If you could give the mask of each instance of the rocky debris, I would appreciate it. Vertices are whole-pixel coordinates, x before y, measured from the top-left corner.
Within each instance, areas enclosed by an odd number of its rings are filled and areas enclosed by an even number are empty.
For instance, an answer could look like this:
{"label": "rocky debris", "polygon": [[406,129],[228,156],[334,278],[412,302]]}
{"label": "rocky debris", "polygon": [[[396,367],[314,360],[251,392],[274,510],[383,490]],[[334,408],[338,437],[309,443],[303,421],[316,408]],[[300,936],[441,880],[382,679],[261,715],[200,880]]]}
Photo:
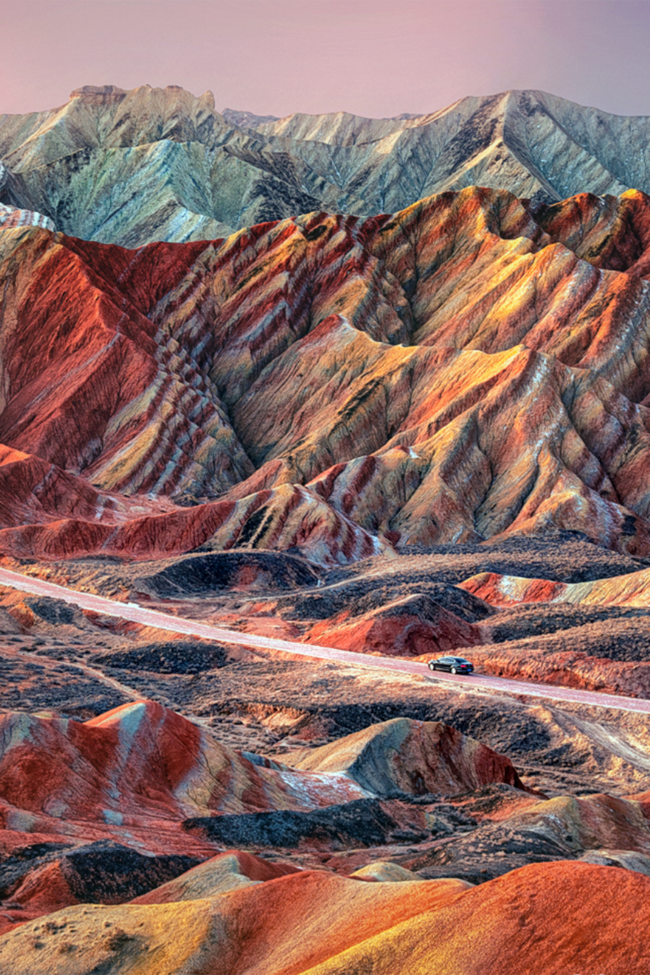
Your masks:
{"label": "rocky debris", "polygon": [[[636,629],[637,644],[619,645],[618,650],[620,654],[616,659],[641,660],[645,658],[641,629],[650,615],[650,609],[612,605],[607,607],[590,604],[548,603],[535,603],[517,604],[511,607],[505,607],[479,627],[486,643],[499,643],[556,634],[566,641],[566,635],[571,631],[571,639],[579,637],[579,631],[586,627],[592,628],[590,638],[594,641],[594,633],[599,631],[604,635],[624,626],[628,629],[630,637]],[[599,647],[594,656],[611,656]]]}
{"label": "rocky debris", "polygon": [[118,843],[100,840],[88,845],[68,846],[64,844],[42,843],[14,849],[0,860],[0,897],[4,903],[0,925],[2,932],[41,915],[51,913],[72,904],[87,903],[119,904],[143,894],[186,872],[198,863],[197,858],[183,855],[144,855],[133,849]]}
{"label": "rocky debris", "polygon": [[[466,100],[435,117],[361,121],[350,116],[277,119],[220,117],[209,94],[197,100],[180,89],[126,91],[109,86],[80,88],[60,111],[0,120],[0,244],[3,305],[0,391],[0,549],[18,568],[212,621],[364,651],[426,657],[460,647],[487,671],[650,696],[648,470],[650,211],[641,153],[647,120],[619,120],[535,93]],[[279,971],[436,971],[453,957],[467,971],[521,972],[531,943],[555,945],[549,970],[644,971],[639,940],[650,862],[648,733],[643,718],[577,706],[562,708],[403,678],[189,641],[16,592],[0,595],[0,850],[1,920],[0,969],[15,973],[137,970],[157,975],[198,967],[242,975]],[[422,202],[401,197],[405,176],[437,146],[445,158],[415,190]],[[61,229],[134,246],[135,250],[53,234]],[[229,237],[236,222],[266,220]],[[140,246],[157,235],[187,241]]]}
{"label": "rocky debris", "polygon": [[[82,903],[120,903],[145,893],[194,867],[197,862],[195,858],[175,855],[144,855],[126,846],[110,841],[99,841],[85,846],[71,846],[64,844],[36,844],[14,849],[0,861],[0,896],[20,902],[24,899],[20,892],[33,895],[36,886],[46,887],[40,881],[39,874],[45,865],[57,865],[73,899]],[[22,891],[21,882],[30,873],[29,889]],[[48,870],[48,883],[51,883],[51,870]]]}
{"label": "rocky debris", "polygon": [[73,844],[65,843],[46,842],[44,843],[34,843],[21,847],[16,847],[8,853],[4,853],[0,860],[0,896],[3,900],[10,896],[20,885],[27,874],[44,864],[61,858],[63,851],[69,851],[74,848]]}
{"label": "rocky debris", "polygon": [[[392,856],[402,859],[413,854],[412,846],[429,850],[435,844],[477,828],[478,820],[464,811],[474,796],[482,797],[484,790],[464,794],[460,806],[431,793],[415,796],[394,791],[392,799],[362,799],[306,813],[280,812],[189,819],[183,824],[185,829],[220,845],[263,850],[268,854],[275,848],[292,850],[291,859],[309,859],[305,852],[330,853],[334,851],[351,851],[352,857],[364,848],[390,847]],[[349,858],[333,857],[327,859],[330,867],[337,863],[337,872],[344,872]],[[500,811],[512,801],[513,809],[518,803],[508,795],[499,794],[498,807]],[[527,806],[519,790],[519,803]],[[408,854],[404,854],[403,847],[411,848]]]}
{"label": "rocky debris", "polygon": [[[446,726],[399,719],[370,729],[305,756],[296,753],[293,766],[278,764],[247,752],[239,753],[219,744],[208,731],[152,702],[138,701],[83,723],[53,717],[6,713],[0,716],[3,746],[0,758],[0,795],[8,828],[21,829],[16,823],[28,820],[33,832],[40,821],[42,833],[56,828],[55,821],[61,819],[60,833],[74,835],[87,822],[100,823],[126,836],[130,829],[146,829],[147,821],[181,822],[189,816],[289,809],[305,811],[371,795],[382,795],[397,790],[416,793],[498,781],[520,782],[509,760]],[[52,773],[40,781],[33,770],[50,765]],[[390,744],[392,758],[387,765],[378,756]]]}
{"label": "rocky debris", "polygon": [[650,697],[650,632],[647,625],[650,612],[650,569],[643,569],[603,579],[574,582],[481,572],[460,583],[460,588],[483,599],[501,611],[480,626],[483,646],[473,654],[477,665],[494,674],[516,676],[542,682],[556,682],[631,696]]}
{"label": "rocky debris", "polygon": [[[400,858],[401,864],[427,878],[455,875],[472,883],[481,883],[530,863],[578,859],[585,862],[606,862],[590,856],[590,852],[606,847],[628,851],[630,867],[623,857],[618,865],[634,870],[644,863],[650,850],[650,823],[637,802],[598,794],[578,797],[560,796],[533,804],[508,806],[507,797],[497,794],[493,809],[487,809],[479,795],[471,796],[460,802],[457,813],[465,813],[464,823],[449,838]],[[439,811],[435,807],[427,817],[427,822],[433,822]]]}
{"label": "rocky debris", "polygon": [[450,560],[432,560],[423,555],[411,560],[400,558],[375,564],[370,560],[365,560],[362,566],[342,576],[336,570],[327,572],[320,587],[304,592],[299,591],[286,595],[281,593],[275,600],[276,612],[293,620],[316,621],[351,620],[367,617],[389,605],[397,607],[395,615],[414,611],[435,621],[439,615],[447,614],[454,617],[458,623],[476,623],[492,615],[494,611],[486,602],[455,586],[440,580],[448,573]]}
{"label": "rocky debris", "polygon": [[185,642],[180,640],[131,647],[93,655],[88,660],[94,666],[104,666],[111,668],[152,671],[163,674],[196,674],[226,666],[230,659],[228,652],[225,648],[217,644],[204,643],[199,641]]}
{"label": "rocky debris", "polygon": [[[34,924],[48,925],[30,936],[40,942],[39,955],[60,943],[75,945],[80,923],[70,919],[77,900],[86,903],[84,924],[91,923],[95,911],[127,911],[126,915],[101,914],[119,932],[109,946],[93,934],[78,955],[96,964],[123,956],[131,959],[143,932],[131,911],[194,904],[207,906],[213,899],[239,897],[270,884],[277,917],[278,885],[293,875],[309,887],[313,875],[360,886],[435,890],[439,882],[458,895],[475,883],[483,890],[536,864],[546,867],[606,869],[614,877],[632,871],[639,877],[650,850],[647,796],[563,795],[547,800],[508,783],[509,762],[496,755],[497,771],[489,785],[476,785],[488,765],[483,746],[435,723],[400,719],[368,728],[374,716],[401,706],[416,712],[416,701],[399,703],[400,687],[386,680],[383,706],[367,697],[374,685],[342,672],[339,685],[327,669],[312,665],[314,685],[304,689],[320,721],[336,720],[362,729],[324,747],[286,751],[280,761],[204,744],[215,735],[193,726],[204,738],[202,764],[214,774],[223,758],[236,764],[219,772],[219,788],[234,789],[250,809],[214,810],[183,817],[178,810],[182,790],[170,788],[175,780],[192,778],[194,803],[205,786],[190,769],[186,723],[178,725],[161,709],[131,705],[88,726],[117,730],[123,757],[113,759],[107,742],[84,743],[84,724],[42,716],[37,721],[74,735],[79,751],[71,766],[86,782],[90,777],[82,761],[102,759],[102,776],[119,785],[124,823],[107,822],[102,810],[111,808],[103,796],[97,807],[86,801],[82,818],[75,820],[66,783],[64,739],[56,741],[57,764],[43,751],[40,768],[47,761],[48,781],[60,783],[51,795],[40,795],[28,808],[4,797],[3,863],[8,881],[1,910],[7,927],[31,931]],[[446,694],[432,687],[419,692],[419,711],[453,713],[459,722],[493,738],[508,733],[529,756],[547,753],[549,762],[578,774],[580,754],[589,748],[587,734],[597,734],[592,717],[558,713],[554,726],[547,708],[523,709],[520,703]],[[619,773],[635,737],[612,724],[601,727],[602,748],[608,741]],[[150,871],[151,888],[123,907],[92,907],[92,901],[126,900],[131,892],[127,875],[146,886],[145,868]],[[14,787],[13,771],[27,770],[27,753],[11,766],[12,748],[0,768],[4,782]],[[301,903],[301,917],[313,911],[306,904],[327,904],[331,888],[320,888]],[[273,794],[282,807],[259,808],[261,788],[259,775],[268,800],[273,778],[285,788]],[[0,963],[13,966],[14,941],[10,932],[0,939]],[[360,698],[359,707],[339,701],[347,675]],[[168,675],[173,682],[192,680],[192,704],[197,707],[202,693],[195,683],[203,675]],[[282,663],[295,696],[302,678],[300,665]],[[184,932],[191,916],[167,915],[160,923]],[[312,809],[287,805],[291,796],[305,795],[305,786],[312,791]],[[327,777],[338,782],[339,799],[323,807]],[[278,681],[271,660],[257,674],[267,688]],[[326,917],[338,927],[347,909],[336,902]],[[253,681],[255,670],[233,672],[233,687]],[[215,850],[233,845],[258,851],[264,859],[237,850],[214,856]],[[75,870],[89,881],[87,890],[74,894]],[[213,672],[222,676],[243,665],[234,662]],[[572,719],[582,730],[583,739],[568,734]],[[47,744],[46,729],[22,738],[27,745],[37,735]],[[181,873],[186,859],[205,861]],[[250,971],[265,970],[257,955]],[[69,802],[68,813],[55,805],[62,798]],[[249,910],[239,901],[238,918]],[[342,776],[350,783],[342,796]],[[353,785],[367,794],[351,795]],[[222,918],[228,901],[218,903]],[[37,754],[31,750],[32,774]]]}
{"label": "rocky debris", "polygon": [[[335,586],[348,589],[350,598],[357,598],[361,586],[365,595],[375,587],[417,586],[435,583],[455,587],[447,593],[456,600],[449,608],[460,614],[462,607],[472,607],[474,613],[485,601],[465,603],[456,587],[470,576],[487,572],[513,576],[542,577],[553,581],[570,583],[612,578],[635,572],[644,567],[644,560],[607,549],[578,532],[550,529],[545,532],[530,536],[514,535],[473,543],[457,543],[433,546],[414,546],[401,551],[399,560],[391,561],[381,558],[367,561],[363,566],[336,567],[329,570],[324,578],[328,591]],[[465,619],[481,619],[480,614]],[[483,617],[491,614],[484,608]],[[401,593],[406,594],[408,590],[402,587]]]}
{"label": "rocky debris", "polygon": [[565,629],[550,635],[511,640],[497,645],[489,643],[473,651],[473,659],[476,665],[486,672],[537,681],[611,692],[630,697],[650,698],[650,639],[647,614],[620,619],[610,620]]}
{"label": "rocky debris", "polygon": [[[20,592],[7,590],[0,598],[7,614],[6,637],[0,651],[0,708],[33,711],[52,709],[64,716],[84,720],[142,696],[203,722],[221,742],[236,750],[275,755],[281,762],[289,751],[328,743],[374,724],[400,717],[443,722],[509,756],[530,785],[547,793],[647,789],[649,739],[642,718],[617,712],[484,695],[465,682],[461,693],[439,681],[378,673],[229,646],[222,655],[214,645],[147,630],[115,620],[89,618],[80,612],[72,624],[50,623],[30,610]],[[312,627],[348,612],[348,621],[419,592],[480,629],[484,643],[460,651],[484,671],[499,669],[515,677],[644,694],[646,609],[561,603],[518,604],[496,609],[454,585],[478,569],[567,579],[623,576],[640,563],[581,540],[554,535],[546,539],[512,539],[486,545],[452,546],[386,560],[376,559],[326,572],[320,586],[289,591],[228,590],[147,604],[176,614],[251,632],[300,640]],[[42,574],[56,582],[137,600],[140,581],[174,562],[141,563],[97,558],[22,567],[31,574]],[[58,610],[37,605],[39,611],[54,618]]]}
{"label": "rocky debris", "polygon": [[182,825],[187,831],[196,832],[221,846],[240,848],[295,848],[304,845],[330,850],[336,850],[362,846],[369,847],[386,845],[391,842],[418,842],[428,837],[420,830],[404,829],[388,810],[392,808],[376,799],[361,799],[341,805],[330,806],[325,809],[302,813],[285,811],[243,815],[188,819]]}
{"label": "rocky debris", "polygon": [[170,598],[199,595],[203,596],[222,590],[266,591],[273,590],[286,591],[319,584],[319,576],[315,567],[306,561],[284,553],[262,552],[223,552],[192,556],[175,562],[154,575],[139,577],[138,588],[157,597]]}

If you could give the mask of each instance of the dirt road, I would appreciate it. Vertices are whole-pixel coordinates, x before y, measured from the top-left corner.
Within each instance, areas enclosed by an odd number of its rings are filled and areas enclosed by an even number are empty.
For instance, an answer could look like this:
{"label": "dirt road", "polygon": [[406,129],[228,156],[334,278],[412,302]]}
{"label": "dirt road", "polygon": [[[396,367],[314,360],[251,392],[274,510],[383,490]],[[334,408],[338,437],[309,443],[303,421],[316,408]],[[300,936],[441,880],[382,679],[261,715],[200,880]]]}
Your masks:
{"label": "dirt road", "polygon": [[[58,585],[0,568],[0,584],[32,594],[63,600],[80,608],[124,619],[176,633],[253,648],[277,650],[298,655],[384,670],[433,677],[426,664],[402,658],[372,656],[327,647],[253,635],[169,615],[130,603],[124,603],[62,587]],[[466,677],[437,672],[434,679],[457,684],[464,690],[473,689],[570,702],[639,713],[650,713],[650,701],[553,685],[537,684],[480,674]]]}

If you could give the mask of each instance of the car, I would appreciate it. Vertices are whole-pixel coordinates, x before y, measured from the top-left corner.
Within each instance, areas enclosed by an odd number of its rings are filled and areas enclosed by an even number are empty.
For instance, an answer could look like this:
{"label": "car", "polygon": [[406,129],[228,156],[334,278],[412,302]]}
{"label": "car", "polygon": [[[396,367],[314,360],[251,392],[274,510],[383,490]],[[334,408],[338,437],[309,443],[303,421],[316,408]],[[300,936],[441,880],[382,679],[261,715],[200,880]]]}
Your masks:
{"label": "car", "polygon": [[471,674],[474,670],[473,664],[465,658],[446,656],[429,661],[428,666],[430,670],[440,670],[449,672],[453,674]]}

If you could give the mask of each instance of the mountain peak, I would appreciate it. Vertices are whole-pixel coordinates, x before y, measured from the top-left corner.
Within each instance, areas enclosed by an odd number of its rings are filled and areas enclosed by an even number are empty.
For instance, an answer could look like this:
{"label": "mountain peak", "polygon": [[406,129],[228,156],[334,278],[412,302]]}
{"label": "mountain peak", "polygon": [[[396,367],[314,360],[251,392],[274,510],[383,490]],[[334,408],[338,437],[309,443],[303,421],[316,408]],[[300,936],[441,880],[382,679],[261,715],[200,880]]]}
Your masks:
{"label": "mountain peak", "polygon": [[104,101],[113,99],[120,100],[127,95],[127,90],[121,88],[113,85],[105,85],[99,86],[89,85],[85,85],[70,92],[70,99],[79,98],[92,103],[93,102],[100,104]]}

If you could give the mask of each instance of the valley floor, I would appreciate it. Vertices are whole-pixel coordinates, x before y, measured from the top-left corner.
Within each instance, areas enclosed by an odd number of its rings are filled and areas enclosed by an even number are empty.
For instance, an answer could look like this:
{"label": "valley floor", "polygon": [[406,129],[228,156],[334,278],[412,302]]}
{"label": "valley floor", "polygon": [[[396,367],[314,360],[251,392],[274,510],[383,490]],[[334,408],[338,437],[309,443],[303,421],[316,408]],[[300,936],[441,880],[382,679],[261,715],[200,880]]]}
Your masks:
{"label": "valley floor", "polygon": [[[375,964],[388,927],[403,923],[405,944],[416,930],[434,930],[445,912],[461,917],[470,892],[482,916],[493,899],[506,928],[518,883],[540,895],[524,929],[551,938],[549,890],[568,891],[579,877],[583,900],[612,885],[612,905],[632,896],[626,885],[650,885],[650,743],[646,715],[604,706],[611,695],[596,692],[597,705],[542,698],[433,677],[422,662],[451,650],[476,662],[479,671],[543,680],[551,694],[588,687],[618,692],[627,672],[637,676],[624,687],[645,708],[644,647],[649,609],[644,604],[645,565],[570,536],[553,539],[439,549],[324,571],[294,556],[241,550],[141,563],[96,558],[46,564],[6,562],[4,570],[119,601],[127,617],[137,604],[203,625],[223,625],[254,644],[251,634],[338,647],[340,660],[314,659],[256,646],[196,638],[11,587],[0,588],[0,718],[6,725],[0,783],[5,821],[0,859],[0,962],[13,972],[89,973],[100,969],[118,974],[158,953],[157,974],[182,972],[198,950],[183,937],[172,952],[158,925],[189,925],[220,972],[208,917],[255,911],[267,885],[312,912],[321,897],[330,905],[312,936],[320,958],[299,957],[286,969],[276,955],[248,954],[257,937],[249,932],[223,972],[348,973],[351,963]],[[119,771],[98,770],[106,798],[88,798],[86,785],[58,785],[81,762],[68,749],[94,759],[78,742],[101,731],[138,756],[137,772],[116,755]],[[601,958],[599,971],[619,975],[620,952],[600,931],[591,943],[526,970],[507,962],[499,971],[561,972],[560,961]],[[384,922],[332,940],[330,933],[364,889],[388,898]],[[166,751],[188,735],[212,756],[200,762],[227,790],[219,809],[196,798],[206,791],[187,766],[194,744]],[[414,951],[396,972],[449,971],[444,950],[416,961]],[[488,937],[482,948],[458,948],[466,972],[484,971],[492,950]],[[57,750],[64,756],[40,790],[33,796],[35,766],[53,762]],[[378,652],[418,673],[367,667]],[[259,936],[288,950],[291,927]],[[119,932],[110,943],[94,931],[98,924]],[[191,807],[177,797],[193,776]],[[40,756],[15,758],[30,740]],[[122,791],[119,802],[110,798],[109,779]],[[159,790],[176,788],[169,800]]]}

